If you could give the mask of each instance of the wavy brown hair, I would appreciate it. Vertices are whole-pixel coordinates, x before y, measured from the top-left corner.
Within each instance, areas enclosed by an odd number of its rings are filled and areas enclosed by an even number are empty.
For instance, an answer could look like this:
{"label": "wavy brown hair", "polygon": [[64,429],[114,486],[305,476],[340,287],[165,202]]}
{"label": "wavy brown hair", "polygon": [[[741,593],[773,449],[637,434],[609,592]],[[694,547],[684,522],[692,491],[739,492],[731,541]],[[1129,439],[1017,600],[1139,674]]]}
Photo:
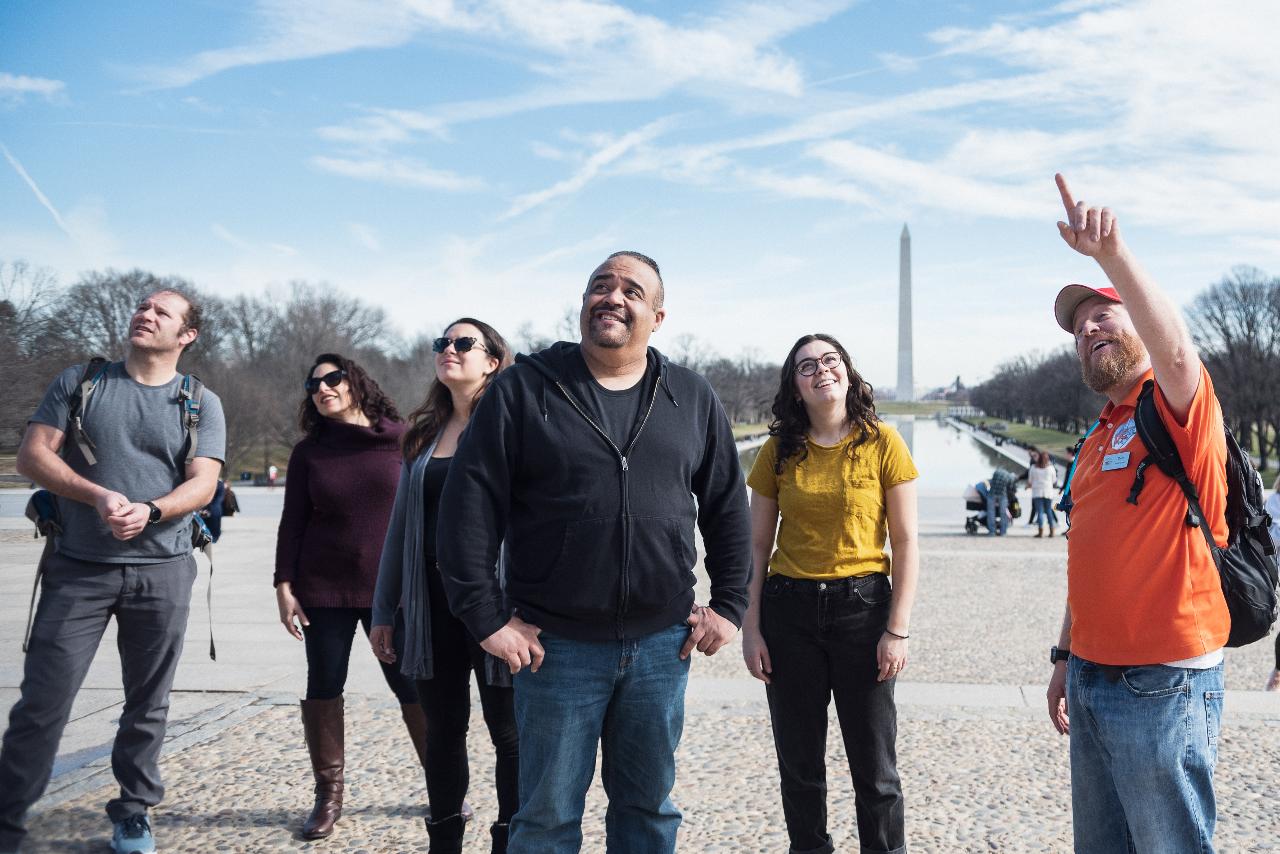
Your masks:
{"label": "wavy brown hair", "polygon": [[[394,403],[360,365],[347,357],[334,353],[322,353],[316,357],[304,378],[309,379],[317,366],[326,363],[335,364],[346,373],[346,378],[350,391],[353,406],[359,408],[372,424],[376,425],[382,417],[398,422],[402,420]],[[318,412],[311,394],[305,394],[299,408],[298,423],[303,434],[314,439],[326,417]]]}
{"label": "wavy brown hair", "polygon": [[[415,459],[430,445],[453,412],[452,395],[448,387],[433,376],[425,399],[422,404],[409,414],[409,426],[402,437],[402,452],[406,462]],[[497,374],[511,365],[513,360],[511,349],[503,337],[491,326],[475,318],[463,317],[457,319],[445,327],[445,331],[461,324],[469,324],[480,330],[487,353],[499,360],[498,369],[487,375],[472,400],[473,408]]]}
{"label": "wavy brown hair", "polygon": [[796,384],[795,358],[799,349],[814,341],[820,340],[830,345],[842,358],[849,382],[845,403],[846,418],[857,434],[847,450],[851,458],[857,446],[879,436],[879,419],[875,410],[873,388],[856,370],[847,351],[833,336],[821,333],[804,335],[793,345],[781,367],[779,390],[772,405],[773,420],[769,426],[769,434],[778,440],[774,474],[781,475],[788,460],[795,455],[798,464],[807,457],[806,438],[811,425]]}

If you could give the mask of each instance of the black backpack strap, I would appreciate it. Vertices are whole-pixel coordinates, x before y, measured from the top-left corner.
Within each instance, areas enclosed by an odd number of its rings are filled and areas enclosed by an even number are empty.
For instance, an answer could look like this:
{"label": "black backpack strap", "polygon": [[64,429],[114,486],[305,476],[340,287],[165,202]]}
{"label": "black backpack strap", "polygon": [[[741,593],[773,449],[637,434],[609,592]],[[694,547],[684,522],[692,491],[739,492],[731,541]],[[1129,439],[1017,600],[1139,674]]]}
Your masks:
{"label": "black backpack strap", "polygon": [[1188,503],[1188,509],[1185,522],[1188,526],[1200,528],[1205,538],[1216,565],[1220,562],[1219,548],[1214,538],[1211,527],[1200,505],[1197,489],[1187,474],[1176,446],[1160,416],[1154,400],[1154,380],[1146,380],[1139,395],[1134,415],[1136,433],[1148,451],[1148,456],[1139,464],[1128,501],[1135,505],[1145,483],[1144,475],[1146,467],[1152,463],[1179,485]]}
{"label": "black backpack strap", "polygon": [[179,403],[182,408],[183,425],[187,435],[187,451],[185,459],[185,464],[190,464],[195,457],[198,444],[198,430],[203,392],[205,388],[199,378],[192,374],[185,374],[179,390]]}
{"label": "black backpack strap", "polygon": [[89,465],[96,465],[95,446],[84,429],[82,415],[85,404],[104,375],[109,362],[104,357],[94,356],[86,365],[80,380],[68,401],[68,420],[66,433],[80,448],[82,454]]}

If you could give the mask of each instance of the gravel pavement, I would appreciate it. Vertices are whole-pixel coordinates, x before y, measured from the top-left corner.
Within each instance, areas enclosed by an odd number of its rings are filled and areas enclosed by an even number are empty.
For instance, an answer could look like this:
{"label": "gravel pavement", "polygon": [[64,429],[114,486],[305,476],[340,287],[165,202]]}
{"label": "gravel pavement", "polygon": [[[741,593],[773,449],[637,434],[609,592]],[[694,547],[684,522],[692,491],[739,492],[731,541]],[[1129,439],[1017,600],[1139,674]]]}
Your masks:
{"label": "gravel pavement", "polygon": [[[309,844],[296,836],[311,801],[311,780],[296,707],[306,668],[301,650],[277,625],[270,582],[274,519],[244,515],[228,520],[216,557],[215,619],[220,661],[208,661],[204,569],[198,583],[162,767],[169,794],[152,816],[162,852],[262,852],[303,850],[359,852],[426,851],[421,815],[425,789],[396,707],[362,641],[354,649],[348,697],[347,805],[334,838]],[[1044,711],[1047,648],[1057,635],[1065,594],[1065,545],[1061,539],[1036,539],[1019,526],[1004,540],[952,534],[949,526],[925,525],[922,538],[922,586],[912,623],[911,662],[899,685],[899,764],[907,801],[907,838],[913,852],[1062,852],[1071,850],[1067,742],[1052,730]],[[786,847],[764,689],[745,673],[737,644],[694,665],[674,798],[685,814],[679,850],[706,852],[784,852]],[[1271,641],[1227,653],[1228,700],[1218,766],[1219,852],[1280,852],[1280,695],[1257,693],[1270,669]],[[28,852],[106,852],[110,829],[101,807],[114,791],[107,755],[119,701],[113,637],[109,634],[82,693],[49,792],[31,815]],[[21,668],[20,639],[38,546],[20,521],[0,518],[0,706],[14,702]],[[471,801],[479,818],[468,830],[466,851],[488,851],[487,825],[494,815],[491,753],[477,703],[473,704]],[[828,739],[830,829],[839,851],[857,851],[852,792],[833,714]],[[583,851],[603,852],[603,793],[597,780],[588,794]]]}

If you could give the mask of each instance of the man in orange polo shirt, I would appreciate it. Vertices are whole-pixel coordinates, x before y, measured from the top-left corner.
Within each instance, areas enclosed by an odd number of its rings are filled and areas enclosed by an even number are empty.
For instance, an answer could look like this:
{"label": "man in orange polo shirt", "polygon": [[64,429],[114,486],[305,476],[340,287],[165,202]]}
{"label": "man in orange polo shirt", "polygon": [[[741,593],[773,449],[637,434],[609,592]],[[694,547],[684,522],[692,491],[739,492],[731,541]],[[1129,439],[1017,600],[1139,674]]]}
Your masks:
{"label": "man in orange polo shirt", "polygon": [[1068,545],[1068,603],[1059,642],[1051,651],[1054,671],[1047,695],[1050,718],[1059,732],[1070,735],[1075,849],[1092,854],[1162,851],[1211,852],[1216,808],[1212,781],[1223,700],[1222,650],[1229,632],[1229,617],[1215,564],[1200,529],[1186,524],[1187,502],[1179,486],[1152,465],[1145,470],[1146,484],[1136,505],[1127,501],[1137,468],[1147,453],[1134,427],[1134,407],[1145,380],[1154,379],[1156,406],[1194,483],[1218,544],[1226,545],[1226,451],[1221,407],[1179,312],[1143,270],[1123,241],[1113,212],[1076,202],[1061,174],[1056,179],[1069,220],[1057,224],[1067,245],[1098,262],[1113,287],[1067,285],[1055,300],[1056,322],[1073,335],[1085,383],[1110,400],[1080,451],[1070,492],[1074,501]]}

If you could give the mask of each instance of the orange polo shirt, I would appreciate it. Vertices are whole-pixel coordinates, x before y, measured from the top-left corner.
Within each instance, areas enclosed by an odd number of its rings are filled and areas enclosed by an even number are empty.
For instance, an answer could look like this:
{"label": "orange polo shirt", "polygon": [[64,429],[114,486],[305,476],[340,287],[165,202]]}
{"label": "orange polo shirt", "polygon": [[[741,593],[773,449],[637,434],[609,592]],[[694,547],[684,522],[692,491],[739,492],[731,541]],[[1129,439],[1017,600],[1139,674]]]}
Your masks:
{"label": "orange polo shirt", "polygon": [[[1182,660],[1215,651],[1226,643],[1230,624],[1219,575],[1201,530],[1185,523],[1187,502],[1178,484],[1151,464],[1145,471],[1145,486],[1136,505],[1126,502],[1138,465],[1148,454],[1133,424],[1134,408],[1144,381],[1154,375],[1149,370],[1119,405],[1108,403],[1101,413],[1101,423],[1083,445],[1071,486],[1073,502],[1068,541],[1068,597],[1071,614],[1071,650],[1078,656],[1101,664],[1136,665]],[[1159,386],[1154,390],[1157,409],[1176,445],[1219,545],[1227,543],[1225,449],[1222,412],[1208,373],[1202,366],[1199,386],[1184,423],[1176,421]]]}

